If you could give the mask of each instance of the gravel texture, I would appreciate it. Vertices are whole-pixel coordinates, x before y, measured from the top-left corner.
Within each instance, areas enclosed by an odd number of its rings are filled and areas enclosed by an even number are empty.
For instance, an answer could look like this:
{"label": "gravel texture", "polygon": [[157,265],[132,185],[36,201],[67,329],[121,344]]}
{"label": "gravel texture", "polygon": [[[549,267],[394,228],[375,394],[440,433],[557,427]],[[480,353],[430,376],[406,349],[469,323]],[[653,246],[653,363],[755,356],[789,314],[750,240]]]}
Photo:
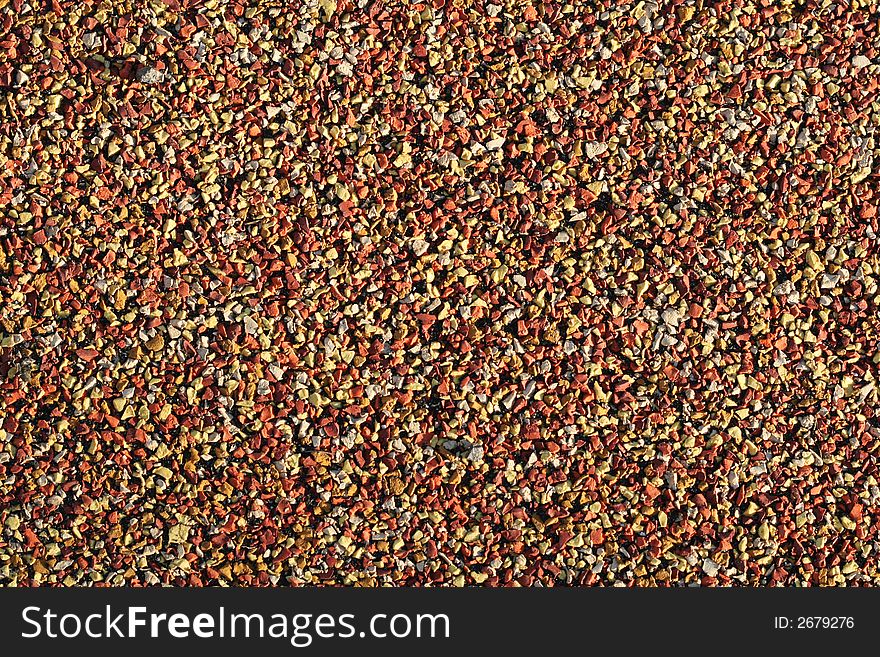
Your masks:
{"label": "gravel texture", "polygon": [[878,275],[880,14],[874,1],[571,2],[184,1],[0,1],[0,583],[7,585],[714,585],[878,585]]}

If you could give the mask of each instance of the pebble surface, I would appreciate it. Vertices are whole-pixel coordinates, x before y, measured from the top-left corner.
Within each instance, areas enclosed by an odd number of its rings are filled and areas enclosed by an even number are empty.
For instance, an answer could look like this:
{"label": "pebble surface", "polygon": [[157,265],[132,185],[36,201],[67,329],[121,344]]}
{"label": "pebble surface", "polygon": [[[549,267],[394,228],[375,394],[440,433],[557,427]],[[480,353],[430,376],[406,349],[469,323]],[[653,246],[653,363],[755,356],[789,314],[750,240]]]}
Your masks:
{"label": "pebble surface", "polygon": [[880,54],[878,6],[864,0],[563,2],[163,0],[0,1],[0,585],[486,585],[878,585],[878,275],[878,149]]}

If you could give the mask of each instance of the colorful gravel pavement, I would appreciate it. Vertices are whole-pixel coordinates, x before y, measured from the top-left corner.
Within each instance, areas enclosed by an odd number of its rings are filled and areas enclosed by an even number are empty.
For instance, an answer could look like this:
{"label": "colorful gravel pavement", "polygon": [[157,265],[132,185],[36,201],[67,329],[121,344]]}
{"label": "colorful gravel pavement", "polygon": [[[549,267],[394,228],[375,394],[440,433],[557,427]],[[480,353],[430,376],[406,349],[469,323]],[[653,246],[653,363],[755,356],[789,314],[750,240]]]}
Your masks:
{"label": "colorful gravel pavement", "polygon": [[872,585],[878,576],[878,275],[880,9],[870,1],[485,2],[343,0],[0,1],[0,585],[688,585]]}

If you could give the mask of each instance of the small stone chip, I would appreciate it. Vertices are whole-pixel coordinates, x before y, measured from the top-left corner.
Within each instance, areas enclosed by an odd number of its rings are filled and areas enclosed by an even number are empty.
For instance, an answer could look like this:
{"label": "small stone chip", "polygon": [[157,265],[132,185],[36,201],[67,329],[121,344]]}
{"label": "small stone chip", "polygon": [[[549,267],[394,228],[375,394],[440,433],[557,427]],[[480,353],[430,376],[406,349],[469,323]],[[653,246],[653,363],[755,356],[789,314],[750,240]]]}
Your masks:
{"label": "small stone chip", "polygon": [[164,466],[159,466],[154,468],[153,472],[164,479],[168,480],[173,476],[173,472],[168,468]]}
{"label": "small stone chip", "polygon": [[145,66],[138,69],[136,76],[137,81],[147,85],[153,85],[161,83],[164,79],[164,74],[157,69],[151,66]]}
{"label": "small stone chip", "polygon": [[164,338],[161,335],[157,334],[149,340],[146,343],[147,348],[155,352],[160,351],[164,348],[165,344]]}

